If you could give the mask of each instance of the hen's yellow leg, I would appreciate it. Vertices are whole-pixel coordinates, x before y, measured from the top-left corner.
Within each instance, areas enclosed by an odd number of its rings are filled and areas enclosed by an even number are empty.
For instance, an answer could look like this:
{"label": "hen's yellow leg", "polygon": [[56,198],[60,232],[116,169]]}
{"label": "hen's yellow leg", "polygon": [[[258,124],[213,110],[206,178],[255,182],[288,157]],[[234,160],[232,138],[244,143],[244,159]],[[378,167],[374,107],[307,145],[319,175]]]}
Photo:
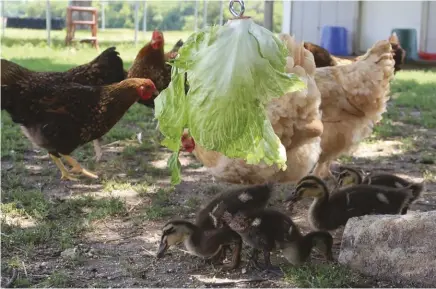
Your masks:
{"label": "hen's yellow leg", "polygon": [[73,167],[70,171],[70,172],[75,173],[80,173],[88,177],[97,179],[98,177],[97,175],[83,168],[76,160],[71,157],[67,155],[62,155],[63,158]]}
{"label": "hen's yellow leg", "polygon": [[65,167],[60,158],[58,158],[55,156],[51,154],[49,154],[52,159],[56,165],[60,170],[62,175],[61,176],[61,180],[67,180],[76,181],[79,179],[77,179],[70,175],[70,174]]}

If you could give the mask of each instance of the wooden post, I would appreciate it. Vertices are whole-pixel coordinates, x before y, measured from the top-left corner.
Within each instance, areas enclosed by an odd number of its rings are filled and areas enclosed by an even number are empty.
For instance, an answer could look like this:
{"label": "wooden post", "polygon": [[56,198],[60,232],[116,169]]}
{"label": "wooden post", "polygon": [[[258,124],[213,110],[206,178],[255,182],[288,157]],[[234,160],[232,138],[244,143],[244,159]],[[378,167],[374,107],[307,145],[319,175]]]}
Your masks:
{"label": "wooden post", "polygon": [[194,16],[195,14],[195,20],[194,31],[196,32],[198,29],[198,1],[200,0],[195,0],[195,11]]}
{"label": "wooden post", "polygon": [[138,41],[138,36],[139,22],[138,15],[139,5],[139,1],[135,1],[135,9],[134,13],[135,29],[134,38],[135,46],[137,45]]}
{"label": "wooden post", "polygon": [[219,25],[223,25],[223,0],[220,0],[220,6],[219,10],[220,8],[219,21]]}
{"label": "wooden post", "polygon": [[272,1],[265,1],[264,6],[264,27],[269,30],[273,32],[273,9],[274,1],[270,0]]}
{"label": "wooden post", "polygon": [[51,29],[51,13],[50,0],[47,0],[46,3],[46,22],[47,40],[47,45],[50,46],[51,44],[51,39],[50,35]]}
{"label": "wooden post", "polygon": [[207,25],[207,0],[204,0],[204,5],[203,9],[204,7],[203,14],[203,27],[206,27]]}
{"label": "wooden post", "polygon": [[101,0],[101,27],[102,31],[106,30],[105,29],[105,0]]}
{"label": "wooden post", "polygon": [[146,27],[147,29],[147,2],[144,0],[144,5],[143,20],[143,31],[144,37],[147,30]]}
{"label": "wooden post", "polygon": [[3,38],[5,34],[5,30],[6,22],[4,10],[5,11],[4,7],[6,2],[5,0],[4,0],[1,1],[2,6],[1,10],[2,18],[2,34]]}

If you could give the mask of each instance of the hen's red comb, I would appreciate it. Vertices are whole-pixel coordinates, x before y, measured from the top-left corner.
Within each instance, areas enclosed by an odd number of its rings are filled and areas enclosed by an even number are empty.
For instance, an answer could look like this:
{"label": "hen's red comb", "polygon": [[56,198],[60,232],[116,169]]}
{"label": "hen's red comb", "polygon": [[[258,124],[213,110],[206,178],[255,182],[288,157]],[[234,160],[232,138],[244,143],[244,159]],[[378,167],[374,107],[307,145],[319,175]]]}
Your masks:
{"label": "hen's red comb", "polygon": [[160,31],[156,30],[154,30],[152,34],[152,39],[162,38],[160,37],[162,37],[162,33]]}

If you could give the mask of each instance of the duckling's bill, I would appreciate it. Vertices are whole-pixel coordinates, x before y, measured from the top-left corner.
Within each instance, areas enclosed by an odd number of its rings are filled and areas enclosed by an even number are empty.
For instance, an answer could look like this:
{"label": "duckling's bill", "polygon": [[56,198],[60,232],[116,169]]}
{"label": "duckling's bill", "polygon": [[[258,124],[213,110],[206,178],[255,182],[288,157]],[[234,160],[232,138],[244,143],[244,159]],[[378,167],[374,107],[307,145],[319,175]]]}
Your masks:
{"label": "duckling's bill", "polygon": [[169,246],[166,238],[162,238],[160,243],[156,257],[158,258],[162,258],[167,250],[168,250]]}

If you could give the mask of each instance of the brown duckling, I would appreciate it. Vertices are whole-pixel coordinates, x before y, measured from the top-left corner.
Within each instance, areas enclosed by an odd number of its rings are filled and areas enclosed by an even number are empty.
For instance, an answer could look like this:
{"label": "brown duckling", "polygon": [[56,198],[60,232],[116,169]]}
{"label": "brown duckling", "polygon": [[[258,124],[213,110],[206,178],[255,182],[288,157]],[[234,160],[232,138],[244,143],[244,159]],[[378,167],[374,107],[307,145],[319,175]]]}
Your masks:
{"label": "brown duckling", "polygon": [[409,205],[414,202],[419,198],[420,198],[424,189],[424,183],[414,183],[393,174],[381,173],[372,173],[365,175],[363,171],[359,170],[349,167],[340,167],[340,172],[338,178],[338,183],[340,187],[344,187],[361,184],[362,184],[391,187],[392,188],[402,188],[414,185],[412,192],[415,198],[411,199],[409,204],[404,207],[401,214],[406,214],[409,208]]}
{"label": "brown duckling", "polygon": [[236,207],[241,211],[248,212],[246,211],[265,208],[271,196],[273,188],[273,183],[260,184],[262,185],[248,186],[232,190],[228,192],[224,192],[213,199],[201,210],[197,213],[196,220],[196,225],[204,229],[212,229],[220,226],[212,213],[216,210],[219,204],[223,203],[228,206]]}
{"label": "brown duckling", "polygon": [[180,220],[173,220],[164,225],[162,231],[162,235],[160,245],[157,254],[157,258],[162,258],[167,250],[172,246],[183,243],[190,254],[205,258],[211,258],[220,253],[222,246],[226,245],[229,246],[233,244],[235,245],[232,261],[228,269],[236,269],[239,265],[242,246],[242,241],[239,235],[228,228],[224,228],[209,230],[204,230],[188,221]]}
{"label": "brown duckling", "polygon": [[[204,230],[210,230],[222,227],[223,224],[220,224],[213,214],[214,210],[216,210],[219,204],[222,203],[238,207],[240,211],[246,212],[252,210],[265,208],[271,196],[273,188],[273,183],[260,184],[262,185],[247,186],[229,191],[218,195],[213,199],[202,209],[197,213],[195,225]],[[227,246],[223,246],[222,252],[216,255],[216,261],[221,260],[226,257],[226,252],[230,248]]]}
{"label": "brown duckling", "polygon": [[[310,254],[314,245],[323,251],[327,259],[332,260],[332,254],[331,250],[333,242],[332,236],[328,232],[316,231],[303,236],[299,229],[289,217],[281,212],[269,209],[261,209],[245,213],[237,212],[233,214],[228,211],[225,205],[221,205],[221,207],[215,212],[219,218],[242,237],[242,241],[254,249],[250,261],[255,267],[282,276],[281,270],[277,267],[273,267],[270,260],[270,252],[276,250],[281,250],[286,259],[293,265],[298,265],[306,261]],[[257,262],[259,250],[263,251],[265,266],[260,266]]]}
{"label": "brown duckling", "polygon": [[314,200],[309,210],[309,221],[312,227],[321,230],[333,230],[343,225],[345,225],[349,218],[371,214],[400,214],[405,206],[409,205],[414,199],[413,191],[417,189],[415,184],[402,188],[393,188],[382,186],[367,185],[363,184],[337,190],[334,194],[330,195],[329,191],[324,182],[317,177],[310,175],[300,180],[295,190],[285,201],[292,204],[305,197],[312,197]]}

